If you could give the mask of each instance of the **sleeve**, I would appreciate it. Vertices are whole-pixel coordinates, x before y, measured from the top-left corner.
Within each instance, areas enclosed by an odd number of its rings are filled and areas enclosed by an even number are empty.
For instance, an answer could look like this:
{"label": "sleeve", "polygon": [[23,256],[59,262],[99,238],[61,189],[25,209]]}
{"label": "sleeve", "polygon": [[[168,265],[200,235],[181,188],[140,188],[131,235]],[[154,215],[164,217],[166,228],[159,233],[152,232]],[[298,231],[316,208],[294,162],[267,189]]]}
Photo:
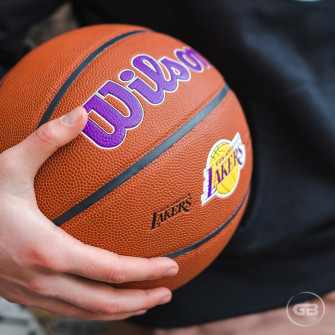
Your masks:
{"label": "sleeve", "polygon": [[0,0],[0,78],[28,52],[30,51],[31,47],[27,41],[27,33],[30,27],[49,16],[59,5],[65,2],[65,0]]}

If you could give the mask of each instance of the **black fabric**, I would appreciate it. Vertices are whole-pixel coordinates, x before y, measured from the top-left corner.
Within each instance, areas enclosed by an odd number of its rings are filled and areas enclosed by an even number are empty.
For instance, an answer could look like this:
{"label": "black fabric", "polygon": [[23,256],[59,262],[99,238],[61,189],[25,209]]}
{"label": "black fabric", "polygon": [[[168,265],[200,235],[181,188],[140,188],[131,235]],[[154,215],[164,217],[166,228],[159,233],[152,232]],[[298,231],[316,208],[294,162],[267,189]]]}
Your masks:
{"label": "black fabric", "polygon": [[[110,22],[142,25],[177,37],[200,51],[221,71],[241,102],[248,120],[252,134],[254,153],[254,170],[251,197],[243,220],[229,245],[209,268],[196,278],[175,292],[171,303],[151,309],[146,315],[136,317],[131,321],[148,326],[171,327],[191,325],[269,309],[286,305],[291,296],[302,291],[311,291],[321,295],[335,289],[335,204],[335,42],[335,2],[331,0],[312,2],[289,0],[194,0],[144,1],[76,0],[72,3],[81,25]],[[40,5],[44,12],[51,9],[52,0],[46,5],[44,0],[2,0],[0,7],[1,32],[4,18],[6,36],[0,35],[0,59],[4,67],[15,62],[23,47],[18,40],[16,30],[21,32],[36,19],[37,13],[27,13],[24,21],[18,4],[30,3],[34,6]],[[7,23],[13,19],[18,27],[13,28]],[[16,2],[15,10],[5,10]],[[8,55],[16,55],[12,60]]]}
{"label": "black fabric", "polygon": [[58,6],[66,0],[49,0],[45,1],[37,0],[0,0],[0,78],[28,52],[30,52],[32,45],[26,41],[26,35],[29,28],[34,24],[40,21],[52,12]]}

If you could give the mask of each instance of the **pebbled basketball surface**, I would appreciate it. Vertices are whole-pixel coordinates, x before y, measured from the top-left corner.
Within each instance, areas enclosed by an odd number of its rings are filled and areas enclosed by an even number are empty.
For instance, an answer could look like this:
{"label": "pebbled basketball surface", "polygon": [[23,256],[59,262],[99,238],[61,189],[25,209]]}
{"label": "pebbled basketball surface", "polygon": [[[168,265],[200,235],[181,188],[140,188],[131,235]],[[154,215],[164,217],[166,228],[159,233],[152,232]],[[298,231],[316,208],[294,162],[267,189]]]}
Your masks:
{"label": "pebbled basketball surface", "polygon": [[[129,69],[139,78],[153,89],[157,89],[155,82],[143,73],[134,68],[132,61],[137,55],[149,55],[160,65],[165,77],[169,79],[169,72],[159,62],[164,57],[177,62],[176,50],[186,50],[187,45],[171,37],[139,27],[124,25],[101,25],[76,30],[58,37],[42,45],[29,54],[8,73],[0,88],[0,121],[2,133],[0,152],[20,142],[44,122],[60,117],[79,105],[85,105],[109,80],[123,87],[134,95],[143,108],[143,118],[137,126],[127,129],[125,138],[120,145],[107,149],[97,145],[84,134],[56,152],[40,169],[35,180],[35,188],[38,205],[44,214],[67,232],[83,242],[124,255],[151,257],[167,255],[174,258],[181,266],[177,276],[156,281],[124,284],[128,287],[151,287],[165,285],[173,289],[182,285],[198,274],[218,255],[228,242],[237,227],[246,206],[252,169],[252,151],[249,130],[242,110],[234,94],[228,87],[220,73],[203,58],[202,71],[187,69],[190,75],[189,80],[180,80],[175,91],[164,91],[164,100],[158,104],[152,104],[140,94],[128,87],[130,81],[122,81],[119,76],[122,71]],[[237,142],[244,151],[243,162],[233,160],[236,168],[224,185],[221,181],[223,170],[219,170],[225,158],[224,154],[238,152]],[[103,98],[126,118],[132,115],[125,104],[114,95],[107,95]],[[113,133],[112,125],[92,109],[88,117],[107,133]],[[217,168],[212,170],[217,177],[210,191],[204,172],[214,161]],[[214,149],[222,155],[222,159],[209,157]],[[219,150],[214,148],[215,144],[220,142]]]}

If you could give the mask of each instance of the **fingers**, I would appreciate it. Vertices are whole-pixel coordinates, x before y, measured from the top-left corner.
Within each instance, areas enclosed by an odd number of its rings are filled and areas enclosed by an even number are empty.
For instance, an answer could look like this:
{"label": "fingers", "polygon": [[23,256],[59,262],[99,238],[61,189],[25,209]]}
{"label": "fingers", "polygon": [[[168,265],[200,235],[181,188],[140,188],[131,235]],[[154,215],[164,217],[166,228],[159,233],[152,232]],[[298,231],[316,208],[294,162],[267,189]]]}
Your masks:
{"label": "fingers", "polygon": [[38,279],[38,283],[28,286],[28,293],[34,293],[38,296],[42,296],[57,299],[66,302],[79,308],[84,309],[96,314],[103,314],[108,315],[124,313],[133,313],[139,310],[146,310],[159,304],[168,303],[171,299],[171,291],[166,288],[158,288],[145,290],[137,289],[122,289],[114,288],[107,284],[86,279],[77,276],[69,275],[52,275],[52,287],[50,284],[51,275],[40,275]]}
{"label": "fingers", "polygon": [[34,297],[27,305],[34,307],[41,308],[57,314],[63,315],[74,318],[82,320],[99,320],[103,321],[122,320],[131,317],[131,316],[144,314],[147,310],[142,310],[126,313],[109,314],[97,313],[92,312],[78,307],[63,301],[54,298],[50,298]]}
{"label": "fingers", "polygon": [[87,121],[87,113],[84,108],[79,107],[62,117],[52,121],[50,121],[40,127],[23,141],[2,154],[11,162],[12,167],[20,177],[25,176],[32,179],[41,165],[58,149],[68,143],[80,134]]}
{"label": "fingers", "polygon": [[178,271],[178,264],[173,260],[166,257],[144,258],[125,256],[121,256],[103,249],[87,245],[76,240],[71,243],[62,243],[62,254],[58,256],[58,263],[60,267],[57,270],[108,283],[119,283],[135,281],[153,280],[169,276],[174,276]]}

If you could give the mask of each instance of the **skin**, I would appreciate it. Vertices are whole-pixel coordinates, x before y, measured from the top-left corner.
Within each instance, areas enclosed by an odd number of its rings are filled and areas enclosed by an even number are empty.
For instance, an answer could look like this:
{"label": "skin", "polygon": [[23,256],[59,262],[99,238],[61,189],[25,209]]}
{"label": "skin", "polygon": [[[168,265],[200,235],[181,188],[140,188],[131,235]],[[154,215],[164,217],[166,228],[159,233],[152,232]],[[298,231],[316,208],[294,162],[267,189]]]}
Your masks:
{"label": "skin", "polygon": [[120,283],[134,281],[151,280],[174,275],[178,272],[178,264],[169,258],[161,257],[149,259],[121,256],[105,250],[84,244],[69,235],[46,218],[38,208],[34,192],[34,178],[40,166],[59,148],[78,136],[87,122],[87,113],[82,107],[78,107],[64,117],[46,123],[19,144],[0,154],[0,202],[1,206],[0,221],[0,295],[8,301],[41,308],[60,314],[83,320],[121,320],[131,316],[145,313],[147,309],[171,301],[171,290],[162,287],[148,290],[132,289],[118,289],[111,287],[109,283]]}

